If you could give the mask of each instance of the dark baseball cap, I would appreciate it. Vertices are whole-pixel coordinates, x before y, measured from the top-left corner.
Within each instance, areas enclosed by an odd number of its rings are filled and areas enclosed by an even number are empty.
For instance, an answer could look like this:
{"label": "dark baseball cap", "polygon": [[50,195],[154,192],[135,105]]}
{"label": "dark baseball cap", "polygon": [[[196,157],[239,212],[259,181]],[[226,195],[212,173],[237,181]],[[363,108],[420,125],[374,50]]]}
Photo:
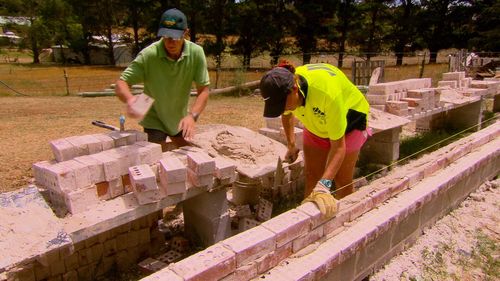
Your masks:
{"label": "dark baseball cap", "polygon": [[282,67],[276,67],[264,74],[260,82],[260,88],[261,96],[264,98],[265,104],[264,112],[263,116],[267,118],[273,118],[278,117],[284,113],[286,104],[287,97],[294,84],[294,74],[288,70]]}
{"label": "dark baseball cap", "polygon": [[184,32],[187,28],[187,19],[185,15],[179,10],[174,8],[166,11],[162,14],[157,35],[159,37],[169,37],[175,39],[182,39]]}

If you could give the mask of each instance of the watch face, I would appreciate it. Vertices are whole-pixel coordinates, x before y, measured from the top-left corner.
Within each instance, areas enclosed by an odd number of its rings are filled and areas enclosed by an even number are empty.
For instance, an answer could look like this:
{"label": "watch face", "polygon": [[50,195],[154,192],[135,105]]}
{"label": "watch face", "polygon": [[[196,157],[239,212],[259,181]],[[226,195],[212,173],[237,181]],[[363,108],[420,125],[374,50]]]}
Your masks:
{"label": "watch face", "polygon": [[325,179],[321,179],[320,181],[325,187],[330,188],[332,187],[332,180]]}

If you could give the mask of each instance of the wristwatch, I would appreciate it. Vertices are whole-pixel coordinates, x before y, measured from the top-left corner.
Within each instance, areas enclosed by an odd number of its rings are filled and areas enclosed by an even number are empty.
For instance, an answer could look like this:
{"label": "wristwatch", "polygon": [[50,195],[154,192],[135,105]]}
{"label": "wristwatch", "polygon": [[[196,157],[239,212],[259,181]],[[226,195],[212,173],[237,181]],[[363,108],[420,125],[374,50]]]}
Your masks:
{"label": "wristwatch", "polygon": [[332,180],[326,179],[320,179],[319,182],[324,186],[331,190],[332,190],[333,187],[334,189],[334,182]]}
{"label": "wristwatch", "polygon": [[200,113],[190,112],[188,113],[191,115],[195,122],[198,120],[199,114]]}

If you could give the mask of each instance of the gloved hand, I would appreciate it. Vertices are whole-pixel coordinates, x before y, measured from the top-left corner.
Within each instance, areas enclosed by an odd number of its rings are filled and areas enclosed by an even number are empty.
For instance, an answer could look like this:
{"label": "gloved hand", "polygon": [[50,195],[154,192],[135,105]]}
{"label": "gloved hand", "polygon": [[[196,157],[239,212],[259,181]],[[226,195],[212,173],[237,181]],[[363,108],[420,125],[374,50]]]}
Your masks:
{"label": "gloved hand", "polygon": [[318,182],[309,196],[302,201],[302,204],[308,202],[313,202],[317,205],[320,210],[321,214],[329,218],[334,216],[337,212],[337,206],[338,202],[330,192],[331,191],[320,182]]}

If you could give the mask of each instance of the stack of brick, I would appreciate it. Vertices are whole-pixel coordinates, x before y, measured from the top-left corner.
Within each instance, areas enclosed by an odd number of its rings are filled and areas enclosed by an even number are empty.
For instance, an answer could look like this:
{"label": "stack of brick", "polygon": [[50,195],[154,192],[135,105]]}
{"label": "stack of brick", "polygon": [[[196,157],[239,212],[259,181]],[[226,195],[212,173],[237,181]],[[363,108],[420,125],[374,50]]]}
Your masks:
{"label": "stack of brick", "polygon": [[442,81],[438,81],[438,87],[448,87],[454,89],[458,89],[469,88],[471,83],[472,79],[471,77],[466,77],[466,76],[465,72],[446,72],[448,73],[443,73]]}
{"label": "stack of brick", "polygon": [[209,189],[214,188],[214,175],[217,180],[216,185],[224,185],[231,184],[236,178],[235,166],[222,159],[214,159],[200,149],[191,151],[183,150],[186,155],[171,153],[162,153],[160,145],[144,141],[145,134],[132,131],[122,132],[114,131],[109,134],[75,137],[56,140],[50,143],[56,160],[38,162],[33,165],[33,171],[37,185],[47,189],[50,200],[57,214],[61,216],[65,215],[68,211],[73,214],[82,212],[103,200],[109,200],[132,191],[140,204],[146,204],[158,201],[167,196],[186,192],[186,187],[203,187]]}
{"label": "stack of brick", "polygon": [[424,112],[437,106],[437,102],[439,101],[433,88],[431,88],[431,78],[422,78],[420,79],[411,79],[370,85],[366,96],[370,106],[379,110],[387,111],[389,113],[400,116],[406,116]]}

